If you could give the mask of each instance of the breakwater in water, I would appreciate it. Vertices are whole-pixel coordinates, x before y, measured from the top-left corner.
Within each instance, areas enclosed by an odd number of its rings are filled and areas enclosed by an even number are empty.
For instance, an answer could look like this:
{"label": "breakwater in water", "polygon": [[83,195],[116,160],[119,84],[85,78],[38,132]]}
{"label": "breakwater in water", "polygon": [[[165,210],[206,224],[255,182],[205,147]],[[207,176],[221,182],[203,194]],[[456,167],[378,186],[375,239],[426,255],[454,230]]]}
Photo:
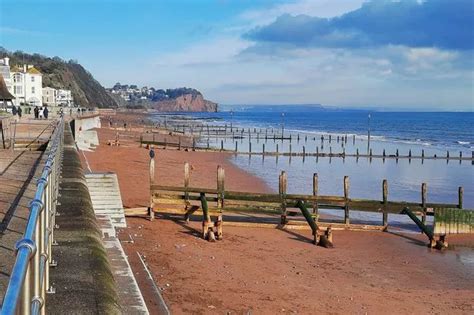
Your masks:
{"label": "breakwater in water", "polygon": [[[289,191],[295,193],[309,193],[310,181],[306,175],[310,173],[319,173],[322,191],[327,194],[342,194],[342,184],[334,179],[349,175],[358,186],[356,193],[364,198],[376,198],[383,178],[391,182],[390,195],[399,200],[418,200],[422,183],[428,183],[428,198],[434,202],[452,202],[457,199],[456,192],[459,186],[464,186],[465,207],[474,207],[474,175],[472,165],[472,133],[468,126],[473,117],[473,113],[372,113],[368,122],[368,112],[294,112],[288,113],[259,111],[255,109],[247,112],[234,112],[206,114],[180,115],[171,114],[154,116],[156,122],[179,131],[179,127],[185,125],[193,129],[194,133],[202,133],[196,139],[198,146],[235,151],[236,145],[239,151],[253,154],[239,154],[231,158],[235,164],[261,177],[276,191],[278,184],[275,180],[281,170],[287,170],[290,181]],[[206,131],[208,126],[232,127],[235,132],[225,135]],[[370,145],[367,139],[370,126]],[[287,154],[273,155],[276,151]],[[183,132],[189,134],[189,130],[185,128]],[[260,154],[265,149],[266,155]],[[346,158],[338,158],[345,154]]]}

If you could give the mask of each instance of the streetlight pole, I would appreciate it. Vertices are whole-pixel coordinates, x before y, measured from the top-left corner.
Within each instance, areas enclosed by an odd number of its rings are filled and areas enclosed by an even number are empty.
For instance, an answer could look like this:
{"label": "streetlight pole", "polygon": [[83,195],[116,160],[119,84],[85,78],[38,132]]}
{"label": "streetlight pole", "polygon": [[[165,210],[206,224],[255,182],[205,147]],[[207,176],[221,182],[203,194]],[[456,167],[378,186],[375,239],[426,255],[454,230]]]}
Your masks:
{"label": "streetlight pole", "polygon": [[369,154],[370,148],[370,124],[371,116],[372,115],[368,114],[368,141],[367,150],[367,154]]}

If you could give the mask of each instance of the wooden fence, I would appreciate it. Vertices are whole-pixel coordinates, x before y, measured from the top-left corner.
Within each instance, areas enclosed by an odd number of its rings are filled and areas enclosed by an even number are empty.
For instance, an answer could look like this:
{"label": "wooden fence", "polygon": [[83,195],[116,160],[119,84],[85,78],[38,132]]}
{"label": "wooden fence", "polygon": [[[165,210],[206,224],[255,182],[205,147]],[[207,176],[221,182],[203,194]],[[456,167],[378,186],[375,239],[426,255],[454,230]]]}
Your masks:
{"label": "wooden fence", "polygon": [[[218,218],[215,225],[219,227],[222,236],[222,214],[227,214],[236,218],[232,223],[226,221],[226,225],[263,227],[278,227],[288,229],[311,229],[315,238],[315,244],[319,242],[322,232],[327,232],[323,236],[327,242],[332,236],[327,231],[343,229],[348,230],[386,230],[388,226],[388,214],[407,214],[428,237],[434,247],[438,242],[435,238],[435,234],[456,233],[474,233],[472,210],[462,210],[463,200],[463,190],[461,186],[458,191],[458,204],[430,203],[427,199],[427,183],[422,183],[421,188],[421,202],[389,201],[388,194],[388,180],[383,180],[381,184],[381,200],[374,200],[351,198],[349,176],[343,178],[344,196],[319,195],[318,174],[313,174],[312,195],[287,193],[287,175],[283,170],[279,177],[279,193],[262,193],[231,191],[225,189],[225,170],[219,166],[217,170],[216,188],[190,187],[190,169],[189,164],[185,162],[183,186],[175,186],[157,185],[151,179],[150,192],[150,209],[132,210],[126,210],[126,215],[149,215],[151,220],[155,217],[155,213],[162,213],[183,215],[187,221],[191,215],[204,215],[203,229],[211,228],[210,219],[212,215]],[[351,211],[371,212],[380,214],[380,224],[351,224]],[[320,218],[319,209],[331,209],[343,211],[343,219],[339,222],[324,220]],[[262,215],[256,216],[254,222],[243,222],[237,217],[249,213]],[[456,220],[449,220],[450,224],[455,221],[458,228],[447,229],[442,227],[454,211]],[[279,218],[279,223],[261,223],[262,216],[266,217]],[[434,229],[426,225],[426,217],[435,215]],[[150,163],[150,178],[154,180],[154,155]],[[306,212],[307,207],[313,211]],[[421,217],[420,221],[417,216]]]}

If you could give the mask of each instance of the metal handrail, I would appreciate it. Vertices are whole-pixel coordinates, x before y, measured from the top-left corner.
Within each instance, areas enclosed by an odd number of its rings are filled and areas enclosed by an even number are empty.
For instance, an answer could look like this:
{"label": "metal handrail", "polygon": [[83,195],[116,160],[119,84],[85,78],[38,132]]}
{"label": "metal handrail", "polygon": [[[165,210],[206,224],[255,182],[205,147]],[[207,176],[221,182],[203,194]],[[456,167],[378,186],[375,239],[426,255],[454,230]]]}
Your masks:
{"label": "metal handrail", "polygon": [[62,116],[57,124],[47,148],[48,156],[40,177],[37,182],[37,187],[35,195],[29,206],[30,212],[23,238],[18,241],[15,246],[16,252],[16,258],[0,312],[1,315],[26,314],[45,314],[46,293],[52,291],[49,282],[49,267],[55,264],[52,258],[51,246],[53,242],[53,232],[55,224],[56,208],[64,138],[64,120]]}

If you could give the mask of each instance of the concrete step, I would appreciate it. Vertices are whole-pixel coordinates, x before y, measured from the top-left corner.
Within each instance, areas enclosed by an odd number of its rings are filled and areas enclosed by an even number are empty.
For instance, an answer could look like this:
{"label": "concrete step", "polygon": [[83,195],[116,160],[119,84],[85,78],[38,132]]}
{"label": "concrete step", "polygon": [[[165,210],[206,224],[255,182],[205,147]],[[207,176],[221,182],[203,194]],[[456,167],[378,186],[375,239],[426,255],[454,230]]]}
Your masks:
{"label": "concrete step", "polygon": [[91,173],[85,175],[94,210],[97,215],[107,215],[112,223],[116,227],[126,227],[126,222],[124,214],[122,201],[117,177],[115,173]]}

